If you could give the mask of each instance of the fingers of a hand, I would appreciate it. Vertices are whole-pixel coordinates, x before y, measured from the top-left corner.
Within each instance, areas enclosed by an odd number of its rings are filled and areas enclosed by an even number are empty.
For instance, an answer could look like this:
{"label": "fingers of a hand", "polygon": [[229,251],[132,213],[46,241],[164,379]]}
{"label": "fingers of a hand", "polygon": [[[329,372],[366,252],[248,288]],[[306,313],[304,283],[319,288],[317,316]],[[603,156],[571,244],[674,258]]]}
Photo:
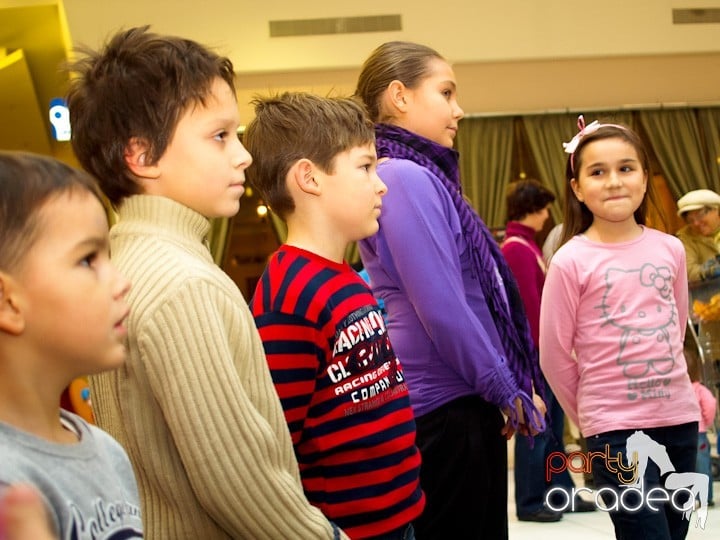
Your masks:
{"label": "fingers of a hand", "polygon": [[518,424],[522,424],[525,422],[525,418],[523,406],[521,399],[519,397],[515,399],[515,407],[517,412],[518,420]]}
{"label": "fingers of a hand", "polygon": [[10,540],[39,540],[52,539],[53,537],[49,530],[45,509],[40,495],[33,487],[25,485],[17,485],[7,488],[0,496],[0,504],[2,508],[0,519],[5,529],[5,537]]}

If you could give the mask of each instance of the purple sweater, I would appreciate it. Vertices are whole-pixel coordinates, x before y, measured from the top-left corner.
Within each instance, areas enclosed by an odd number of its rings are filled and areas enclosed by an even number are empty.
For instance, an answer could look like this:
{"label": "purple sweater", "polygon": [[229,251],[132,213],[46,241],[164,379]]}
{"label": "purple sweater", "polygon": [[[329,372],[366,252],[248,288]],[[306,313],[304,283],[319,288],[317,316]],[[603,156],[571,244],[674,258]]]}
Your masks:
{"label": "purple sweater", "polygon": [[520,392],[506,362],[503,347],[477,280],[472,278],[469,252],[453,202],[438,178],[426,169],[410,160],[391,159],[378,165],[378,173],[389,189],[384,199],[379,233],[359,243],[361,256],[370,276],[375,294],[384,300],[388,312],[390,340],[404,368],[415,415],[421,416],[456,398],[468,395],[478,395],[499,407],[508,406]]}

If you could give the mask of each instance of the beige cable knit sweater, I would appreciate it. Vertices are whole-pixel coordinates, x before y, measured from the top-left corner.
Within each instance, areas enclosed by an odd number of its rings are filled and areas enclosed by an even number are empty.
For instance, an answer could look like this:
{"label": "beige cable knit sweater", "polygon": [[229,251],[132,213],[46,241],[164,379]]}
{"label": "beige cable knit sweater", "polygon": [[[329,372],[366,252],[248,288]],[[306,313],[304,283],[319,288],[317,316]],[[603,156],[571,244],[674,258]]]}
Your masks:
{"label": "beige cable knit sweater", "polygon": [[111,234],[111,258],[132,284],[128,299],[132,309],[128,323],[128,362],[120,369],[91,378],[93,405],[98,424],[121,442],[131,458],[140,490],[146,539],[320,539],[333,537],[332,527],[319,510],[309,505],[303,493],[288,428],[268,370],[261,342],[244,298],[230,278],[215,265],[205,243],[210,224],[204,217],[170,199],[140,194],[125,200]]}

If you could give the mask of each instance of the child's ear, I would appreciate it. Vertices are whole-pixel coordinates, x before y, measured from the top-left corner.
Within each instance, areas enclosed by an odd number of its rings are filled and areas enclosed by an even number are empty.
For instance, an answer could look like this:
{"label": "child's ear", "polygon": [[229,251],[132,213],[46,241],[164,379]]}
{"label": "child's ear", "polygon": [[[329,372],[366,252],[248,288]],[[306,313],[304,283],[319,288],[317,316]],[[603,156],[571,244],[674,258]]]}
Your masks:
{"label": "child's ear", "polygon": [[25,327],[24,317],[18,299],[17,283],[7,274],[0,272],[0,330],[13,335],[20,335],[23,331]]}
{"label": "child's ear", "polygon": [[133,174],[140,179],[156,179],[159,175],[159,169],[156,164],[149,163],[148,152],[149,146],[145,140],[137,137],[132,137],[125,148],[124,156],[126,164]]}
{"label": "child's ear", "polygon": [[303,158],[293,164],[290,169],[288,175],[291,183],[303,192],[313,195],[318,195],[321,191],[319,182],[317,176],[318,170],[314,163],[309,159]]}
{"label": "child's ear", "polygon": [[402,112],[407,111],[408,89],[400,80],[393,80],[388,87],[388,93],[390,101],[394,108]]}
{"label": "child's ear", "polygon": [[584,202],[582,194],[579,188],[577,180],[573,177],[570,181],[570,183],[571,187],[576,197],[580,202]]}

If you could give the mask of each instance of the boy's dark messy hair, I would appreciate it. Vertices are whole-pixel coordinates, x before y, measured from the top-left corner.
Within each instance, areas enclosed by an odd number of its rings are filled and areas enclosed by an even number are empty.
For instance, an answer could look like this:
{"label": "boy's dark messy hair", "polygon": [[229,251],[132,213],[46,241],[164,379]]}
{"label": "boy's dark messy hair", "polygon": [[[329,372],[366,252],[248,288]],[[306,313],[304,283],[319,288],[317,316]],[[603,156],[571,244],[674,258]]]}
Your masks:
{"label": "boy's dark messy hair", "polygon": [[68,67],[74,76],[67,96],[72,133],[72,145],[79,162],[99,180],[101,187],[113,206],[118,207],[123,199],[142,190],[124,160],[130,140],[137,139],[146,147],[145,163],[152,165],[164,154],[182,114],[197,104],[204,104],[214,81],[218,77],[224,80],[234,92],[234,71],[231,61],[188,39],[151,33],[146,26],[118,32],[101,51],[79,50],[85,56]]}

